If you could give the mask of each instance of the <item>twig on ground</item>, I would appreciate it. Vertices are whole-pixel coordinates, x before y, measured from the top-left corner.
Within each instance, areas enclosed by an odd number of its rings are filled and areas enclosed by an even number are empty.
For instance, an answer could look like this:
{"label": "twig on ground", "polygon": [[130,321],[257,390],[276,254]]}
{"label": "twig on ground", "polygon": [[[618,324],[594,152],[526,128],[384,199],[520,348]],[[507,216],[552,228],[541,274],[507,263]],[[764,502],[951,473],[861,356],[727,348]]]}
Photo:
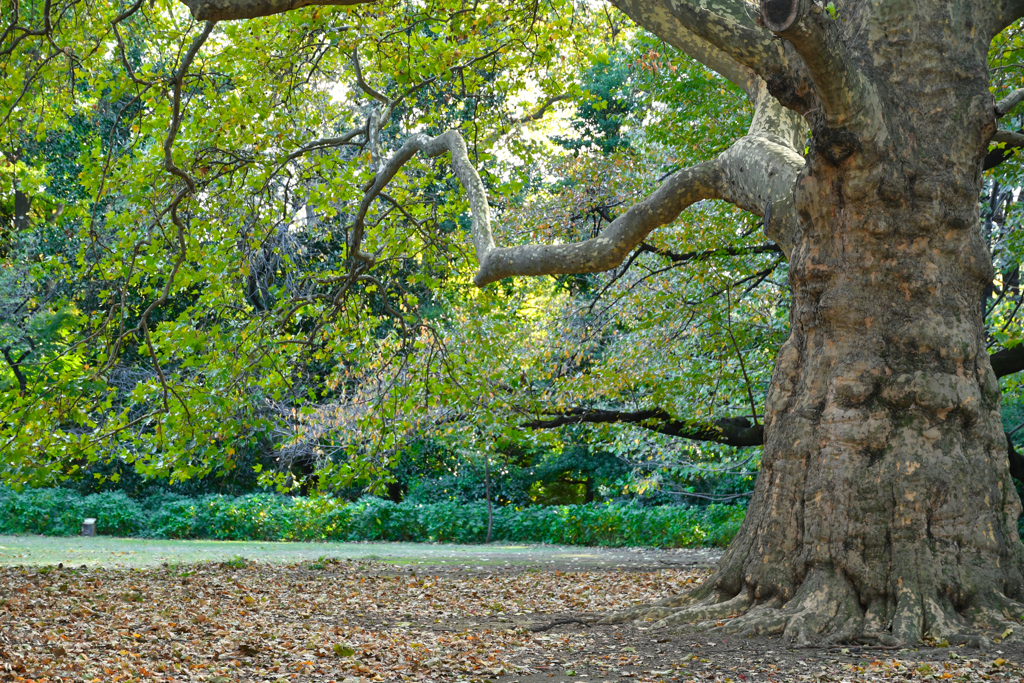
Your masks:
{"label": "twig on ground", "polygon": [[579,623],[585,626],[589,626],[597,620],[596,618],[586,619],[575,617],[572,618],[558,619],[546,624],[536,624],[532,625],[527,629],[533,632],[540,632],[545,631],[560,625]]}
{"label": "twig on ground", "polygon": [[855,654],[861,652],[871,650],[897,650],[904,649],[904,646],[894,645],[896,646],[876,645],[862,645],[860,646],[852,646],[848,647],[834,646],[829,646],[827,652],[837,652],[841,653],[844,651],[851,654]]}

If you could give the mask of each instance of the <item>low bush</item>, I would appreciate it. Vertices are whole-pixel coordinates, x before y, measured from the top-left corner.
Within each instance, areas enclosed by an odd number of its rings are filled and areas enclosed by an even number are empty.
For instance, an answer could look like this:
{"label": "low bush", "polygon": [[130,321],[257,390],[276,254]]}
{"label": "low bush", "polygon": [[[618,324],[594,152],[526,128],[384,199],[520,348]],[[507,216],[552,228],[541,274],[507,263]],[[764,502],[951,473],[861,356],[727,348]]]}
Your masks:
{"label": "low bush", "polygon": [[[108,492],[83,496],[67,489],[0,490],[0,534],[78,535],[83,517],[96,517],[99,534],[181,539],[335,541],[395,541],[481,543],[487,535],[487,512],[485,503],[442,502],[430,504],[398,503],[367,496],[353,503],[326,497],[292,497],[263,493],[238,496],[210,495],[192,498],[162,492],[136,502],[121,492]],[[656,546],[660,547],[725,546],[734,537],[745,514],[744,506],[711,505],[706,507],[659,506],[645,507],[633,503],[493,508],[493,540],[600,546]]]}

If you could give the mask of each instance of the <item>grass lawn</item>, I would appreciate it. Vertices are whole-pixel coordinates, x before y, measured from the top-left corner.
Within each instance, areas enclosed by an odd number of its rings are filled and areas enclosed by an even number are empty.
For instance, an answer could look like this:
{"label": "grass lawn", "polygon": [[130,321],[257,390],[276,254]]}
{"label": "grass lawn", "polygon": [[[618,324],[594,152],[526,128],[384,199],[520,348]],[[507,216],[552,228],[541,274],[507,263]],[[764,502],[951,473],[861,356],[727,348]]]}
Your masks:
{"label": "grass lawn", "polygon": [[331,559],[376,560],[392,564],[461,565],[538,564],[571,567],[658,564],[662,561],[678,564],[706,564],[716,560],[721,551],[704,549],[663,551],[650,549],[614,549],[502,544],[478,545],[457,545],[410,543],[333,543],[126,539],[105,536],[89,537],[26,536],[0,536],[0,565],[53,565],[101,567],[148,567],[168,564],[190,564],[200,562],[219,562],[239,557],[264,563],[293,564],[325,557]]}

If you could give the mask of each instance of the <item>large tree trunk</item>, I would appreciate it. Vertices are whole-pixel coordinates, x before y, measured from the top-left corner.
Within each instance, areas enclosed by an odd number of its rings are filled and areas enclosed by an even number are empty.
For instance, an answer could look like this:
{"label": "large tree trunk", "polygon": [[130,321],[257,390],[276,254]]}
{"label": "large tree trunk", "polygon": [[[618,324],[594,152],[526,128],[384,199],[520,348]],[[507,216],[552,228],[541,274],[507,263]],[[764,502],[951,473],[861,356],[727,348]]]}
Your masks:
{"label": "large tree trunk", "polygon": [[[899,131],[889,128],[895,150],[857,152],[836,166],[815,149],[799,186],[797,208],[803,220],[790,259],[793,297],[790,336],[779,354],[766,408],[764,458],[748,516],[713,582],[720,592],[796,603],[786,625],[798,639],[823,630],[855,635],[891,633],[895,640],[915,643],[924,633],[945,638],[962,632],[956,613],[1003,606],[1006,597],[1022,597],[1024,552],[1016,531],[1020,504],[1009,475],[1001,418],[999,386],[989,363],[979,302],[991,278],[990,260],[978,227],[979,169],[976,158],[957,158],[951,151],[979,148],[962,138],[981,135],[990,118],[985,116],[985,82],[937,81],[932,71],[926,83],[898,73],[902,97],[913,102]],[[949,125],[916,130],[910,119],[922,119],[938,108]],[[995,627],[1002,616],[986,615]]]}

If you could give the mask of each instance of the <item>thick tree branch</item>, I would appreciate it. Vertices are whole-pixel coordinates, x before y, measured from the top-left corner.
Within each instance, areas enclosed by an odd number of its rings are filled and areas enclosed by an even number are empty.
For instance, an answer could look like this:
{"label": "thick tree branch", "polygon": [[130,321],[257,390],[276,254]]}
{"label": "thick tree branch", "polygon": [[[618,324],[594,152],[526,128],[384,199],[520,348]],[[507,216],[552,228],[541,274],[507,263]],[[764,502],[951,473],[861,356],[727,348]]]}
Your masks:
{"label": "thick tree branch", "polygon": [[753,99],[759,78],[753,70],[739,62],[725,52],[690,31],[660,3],[632,2],[613,0],[614,4],[637,24],[656,35],[662,40],[719,74],[742,89]]}
{"label": "thick tree branch", "polygon": [[[472,214],[472,231],[480,270],[474,280],[479,287],[512,275],[570,274],[605,271],[620,265],[628,254],[653,230],[674,220],[684,208],[701,199],[722,198],[759,215],[768,202],[772,202],[774,215],[786,216],[791,207],[792,182],[804,160],[789,148],[767,137],[749,136],[740,140],[718,158],[675,173],[649,197],[633,206],[607,226],[598,237],[583,242],[560,245],[529,245],[506,248],[495,248],[490,221],[490,212],[485,189],[468,156],[465,142],[456,130],[434,138],[423,135],[413,135],[380,170],[364,196],[353,225],[351,249],[361,260],[373,260],[359,251],[365,228],[365,218],[371,204],[388,183],[418,151],[432,157],[447,152],[451,153],[453,169],[469,196]],[[791,221],[773,219],[773,223],[783,224]],[[785,239],[782,231],[774,240]],[[784,251],[787,243],[779,242]]]}
{"label": "thick tree branch", "polygon": [[598,272],[618,267],[651,231],[674,220],[687,206],[701,199],[723,199],[760,217],[770,202],[773,216],[766,233],[788,255],[798,219],[793,198],[794,181],[806,161],[793,149],[794,131],[802,130],[793,121],[793,114],[780,106],[762,83],[758,88],[757,109],[749,134],[739,140],[717,158],[678,172],[670,177],[654,193],[619,216],[595,238],[582,242],[560,245],[527,245],[488,251],[474,282],[479,286],[514,275],[568,274]]}
{"label": "thick tree branch", "polygon": [[1007,147],[1024,147],[1024,133],[1002,130],[998,130],[992,135],[991,142],[1001,144]]}
{"label": "thick tree branch", "polygon": [[1024,0],[990,0],[986,9],[990,12],[988,36],[993,37],[1009,26],[1018,19],[1024,17]]}
{"label": "thick tree branch", "polygon": [[472,216],[472,232],[478,260],[482,264],[486,259],[488,253],[495,249],[490,222],[490,212],[485,189],[479,175],[469,159],[465,141],[457,131],[452,130],[433,138],[420,134],[411,136],[377,174],[362,201],[353,226],[351,248],[353,253],[363,260],[372,259],[359,251],[364,231],[365,217],[370,205],[402,167],[419,151],[430,157],[435,157],[447,152],[451,153],[453,171],[468,194]]}
{"label": "thick tree branch", "polygon": [[371,2],[375,0],[181,0],[190,10],[193,17],[197,20],[215,21],[248,19],[273,15],[308,6],[349,6]]}
{"label": "thick tree branch", "polygon": [[490,248],[480,262],[480,269],[474,281],[478,287],[510,276],[525,275],[568,274],[602,272],[619,266],[630,252],[653,230],[674,220],[685,208],[702,199],[718,198],[722,196],[722,169],[717,159],[679,171],[668,178],[654,193],[619,216],[596,237],[582,242],[558,245],[527,245],[508,248]]}
{"label": "thick tree branch", "polygon": [[1019,344],[990,355],[990,363],[997,378],[1001,378],[1024,370],[1024,344]]}
{"label": "thick tree branch", "polygon": [[742,88],[753,100],[761,77],[774,85],[772,89],[784,94],[785,104],[803,111],[812,105],[801,100],[802,65],[789,60],[781,45],[772,40],[770,34],[750,21],[744,0],[718,0],[712,9],[707,9],[694,0],[611,0],[613,4],[639,25]]}
{"label": "thick tree branch", "polygon": [[716,249],[711,249],[679,253],[657,248],[647,243],[642,243],[636,253],[651,253],[659,255],[676,264],[696,260],[702,260],[717,256],[734,256],[773,253],[782,253],[782,248],[775,244],[766,244],[743,247],[728,246]]}
{"label": "thick tree branch", "polygon": [[[661,408],[637,411],[622,411],[582,408],[574,408],[549,419],[537,419],[522,423],[520,427],[532,429],[550,429],[565,426],[585,424],[634,424],[653,431],[689,440],[718,443],[735,447],[748,447],[764,445],[764,426],[754,423],[747,417],[724,418],[709,422],[676,420]],[[1015,450],[1010,434],[1006,433],[1007,451],[1011,476],[1024,483],[1024,457]]]}
{"label": "thick tree branch", "polygon": [[854,129],[863,134],[875,135],[883,125],[881,108],[876,89],[858,68],[844,41],[837,23],[822,7],[811,0],[760,0],[761,14],[765,26],[791,44],[806,66],[824,110],[826,123],[831,127]]}
{"label": "thick tree branch", "polygon": [[999,101],[995,106],[996,117],[1001,118],[1005,116],[1021,102],[1024,101],[1024,87],[1013,91]]}
{"label": "thick tree branch", "polygon": [[738,447],[754,446],[763,444],[763,426],[755,424],[745,417],[725,418],[709,422],[675,420],[663,409],[655,409],[629,412],[597,409],[574,408],[551,419],[538,419],[523,423],[522,427],[534,429],[549,429],[568,425],[587,424],[636,424],[660,433],[694,440],[718,443]]}

